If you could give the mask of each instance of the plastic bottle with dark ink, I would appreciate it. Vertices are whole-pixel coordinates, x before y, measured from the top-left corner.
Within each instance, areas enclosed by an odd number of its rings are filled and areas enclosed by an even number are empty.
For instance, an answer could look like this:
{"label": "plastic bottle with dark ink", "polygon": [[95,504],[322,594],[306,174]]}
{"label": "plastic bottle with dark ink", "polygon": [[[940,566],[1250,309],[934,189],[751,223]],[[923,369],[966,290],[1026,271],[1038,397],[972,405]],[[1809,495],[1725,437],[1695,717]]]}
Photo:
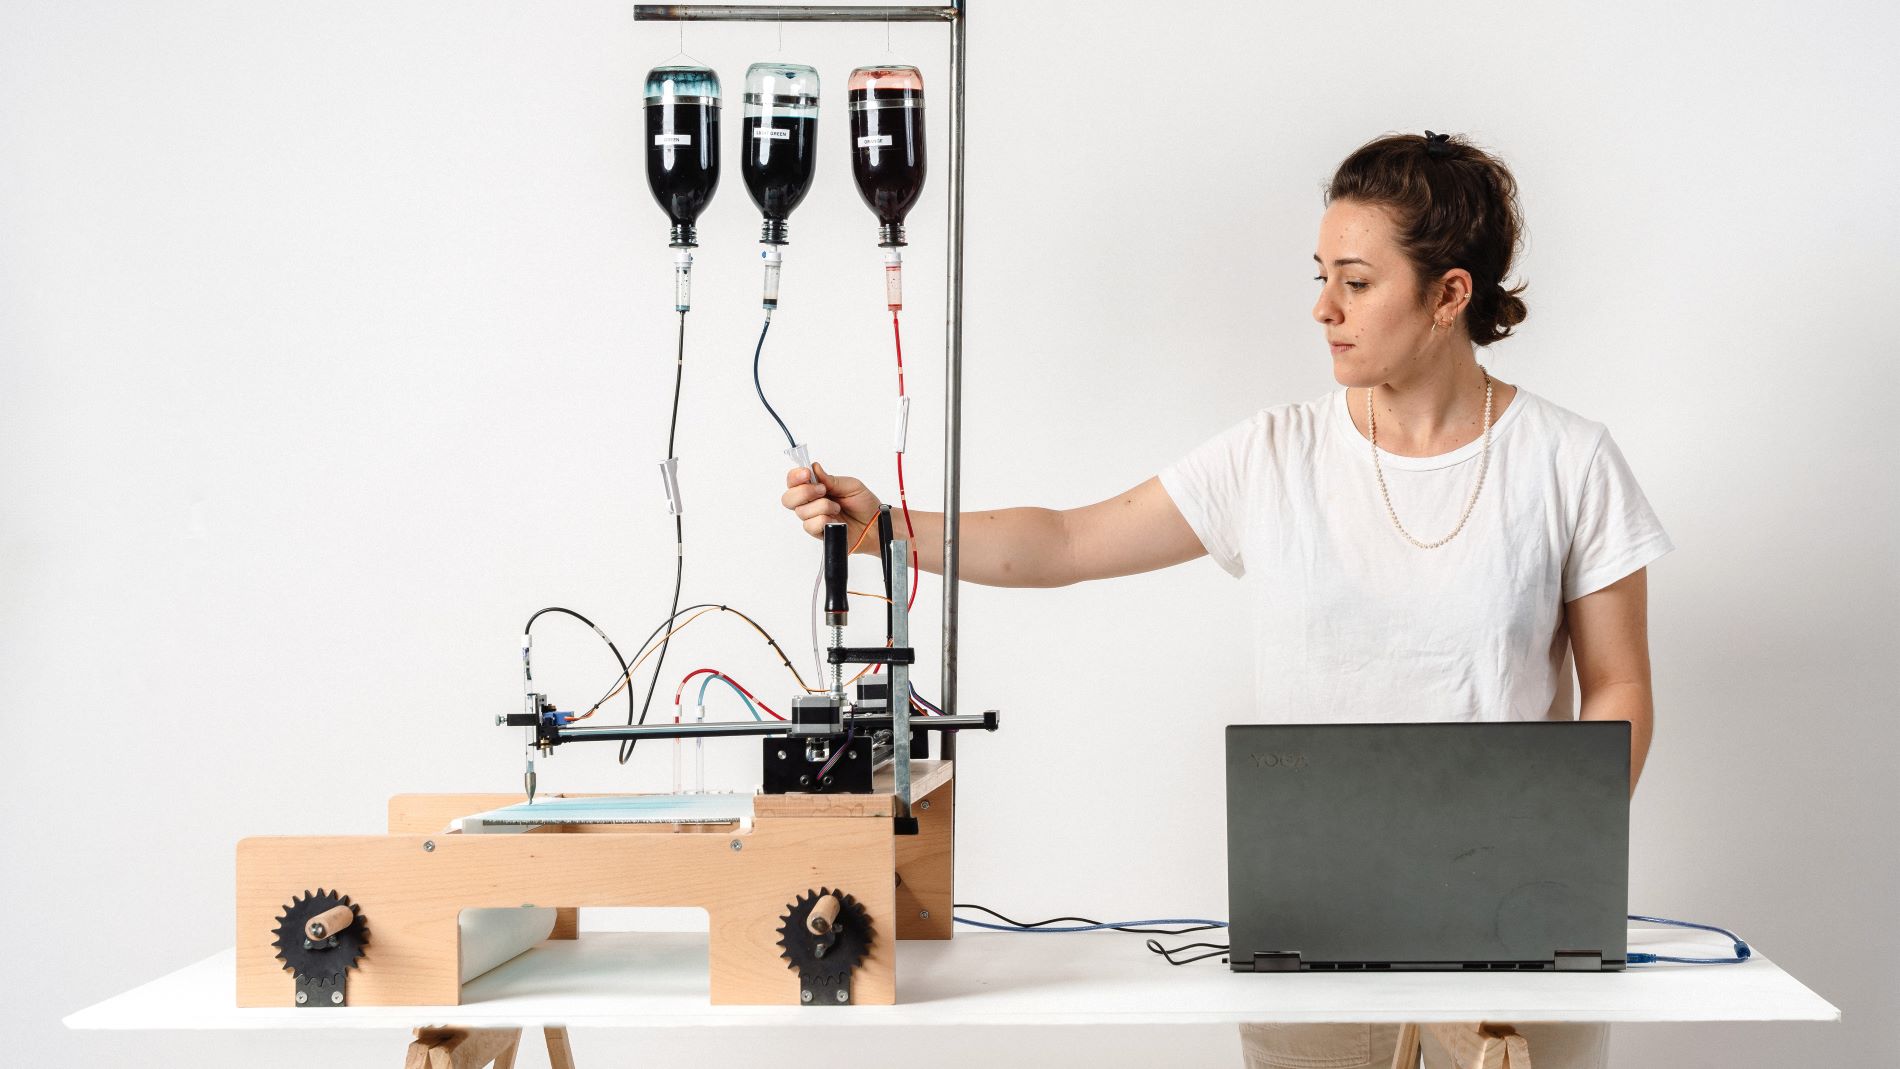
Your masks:
{"label": "plastic bottle with dark ink", "polygon": [[670,219],[672,248],[696,248],[696,221],[716,190],[719,174],[720,85],[716,74],[708,67],[679,65],[655,67],[648,73],[645,85],[645,147],[649,185],[653,196]]}
{"label": "plastic bottle with dark ink", "polygon": [[816,163],[819,78],[816,70],[803,64],[753,64],[747,72],[742,136],[742,174],[749,192],[765,218],[761,242],[774,246],[788,244],[787,218],[810,190]]}
{"label": "plastic bottle with dark ink", "polygon": [[888,248],[905,246],[904,219],[920,198],[926,173],[922,77],[916,67],[902,65],[857,67],[848,84],[848,105],[851,130],[853,172],[859,192],[879,221],[879,245]]}

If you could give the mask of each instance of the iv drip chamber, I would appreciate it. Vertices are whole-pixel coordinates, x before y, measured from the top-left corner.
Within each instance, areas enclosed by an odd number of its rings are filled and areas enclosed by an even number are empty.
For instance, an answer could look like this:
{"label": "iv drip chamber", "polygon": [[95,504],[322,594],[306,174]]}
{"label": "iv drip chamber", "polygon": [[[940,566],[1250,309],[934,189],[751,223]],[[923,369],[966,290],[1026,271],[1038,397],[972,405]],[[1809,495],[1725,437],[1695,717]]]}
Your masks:
{"label": "iv drip chamber", "polygon": [[682,250],[696,247],[696,220],[709,202],[718,183],[720,163],[719,148],[720,83],[715,72],[702,66],[671,65],[652,68],[646,76],[644,98],[647,175],[652,195],[671,220],[671,246]]}
{"label": "iv drip chamber", "polygon": [[920,71],[906,64],[856,67],[848,82],[848,105],[851,133],[853,174],[862,199],[878,218],[880,247],[893,248],[905,246],[904,220],[921,195],[926,173],[923,86]]}
{"label": "iv drip chamber", "polygon": [[761,242],[775,246],[788,244],[787,217],[809,192],[816,161],[816,134],[819,106],[819,76],[812,67],[800,64],[756,63],[747,70],[742,135],[742,175],[749,192],[765,218]]}

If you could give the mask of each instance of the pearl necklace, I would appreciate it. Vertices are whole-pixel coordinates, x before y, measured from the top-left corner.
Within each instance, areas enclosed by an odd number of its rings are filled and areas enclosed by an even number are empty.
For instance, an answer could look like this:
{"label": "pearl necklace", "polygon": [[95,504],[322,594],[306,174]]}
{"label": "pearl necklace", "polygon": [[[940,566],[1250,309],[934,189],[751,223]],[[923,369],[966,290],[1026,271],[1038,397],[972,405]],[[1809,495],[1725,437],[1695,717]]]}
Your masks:
{"label": "pearl necklace", "polygon": [[1456,526],[1450,533],[1435,542],[1427,543],[1420,542],[1405,529],[1393,508],[1379,461],[1379,453],[1376,442],[1376,422],[1373,410],[1371,387],[1367,392],[1367,421],[1373,461],[1380,491],[1387,511],[1395,527],[1408,542],[1420,549],[1435,549],[1448,543],[1461,531],[1473,509],[1484,484],[1491,441],[1493,385],[1486,370],[1481,367],[1485,383],[1485,403],[1483,421],[1483,448],[1475,485]]}

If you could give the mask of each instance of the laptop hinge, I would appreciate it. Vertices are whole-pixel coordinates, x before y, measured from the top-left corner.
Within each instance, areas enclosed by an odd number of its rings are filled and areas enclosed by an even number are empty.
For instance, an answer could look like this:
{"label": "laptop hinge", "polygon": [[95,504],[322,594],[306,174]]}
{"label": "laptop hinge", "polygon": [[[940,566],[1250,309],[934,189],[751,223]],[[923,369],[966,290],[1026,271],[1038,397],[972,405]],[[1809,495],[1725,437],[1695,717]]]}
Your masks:
{"label": "laptop hinge", "polygon": [[1592,950],[1558,950],[1554,955],[1556,971],[1602,971],[1602,955],[1600,951]]}
{"label": "laptop hinge", "polygon": [[1260,972],[1301,971],[1301,960],[1299,952],[1277,951],[1279,952],[1257,952],[1252,955],[1252,966],[1251,971]]}

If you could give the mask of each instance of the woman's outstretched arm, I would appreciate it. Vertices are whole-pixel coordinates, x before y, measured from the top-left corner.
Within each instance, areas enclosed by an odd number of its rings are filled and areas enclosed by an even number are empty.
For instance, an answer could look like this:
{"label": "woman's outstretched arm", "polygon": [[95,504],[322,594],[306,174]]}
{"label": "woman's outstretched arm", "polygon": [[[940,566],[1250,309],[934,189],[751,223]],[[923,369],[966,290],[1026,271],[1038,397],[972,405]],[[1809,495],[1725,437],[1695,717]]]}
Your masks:
{"label": "woman's outstretched arm", "polygon": [[[968,582],[1003,587],[1055,587],[1154,570],[1197,558],[1206,552],[1157,478],[1151,478],[1126,492],[1090,506],[1066,510],[1028,507],[961,513],[960,577]],[[880,502],[859,479],[828,472],[821,465],[813,465],[819,481],[811,484],[806,468],[790,470],[782,504],[798,516],[809,533],[820,537],[826,522],[847,522],[849,540],[855,543],[864,525],[875,522]],[[910,519],[920,568],[942,574],[943,514],[912,509]],[[867,538],[859,551],[875,554],[876,544]],[[900,536],[905,530],[902,515],[894,517]]]}

